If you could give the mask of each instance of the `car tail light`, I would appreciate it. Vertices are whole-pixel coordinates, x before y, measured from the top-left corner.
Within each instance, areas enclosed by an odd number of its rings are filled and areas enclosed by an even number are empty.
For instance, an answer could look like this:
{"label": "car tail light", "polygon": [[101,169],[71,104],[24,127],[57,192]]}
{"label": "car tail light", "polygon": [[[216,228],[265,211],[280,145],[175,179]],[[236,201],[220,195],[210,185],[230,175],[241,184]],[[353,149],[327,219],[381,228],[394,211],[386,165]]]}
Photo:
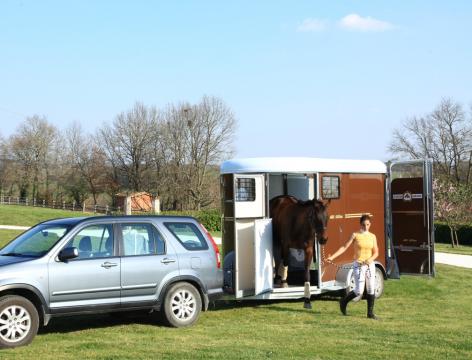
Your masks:
{"label": "car tail light", "polygon": [[204,226],[205,225],[201,224],[200,225],[206,234],[209,239],[210,239],[214,249],[216,257],[217,267],[219,270],[221,267],[221,257],[219,249],[215,241],[211,235]]}

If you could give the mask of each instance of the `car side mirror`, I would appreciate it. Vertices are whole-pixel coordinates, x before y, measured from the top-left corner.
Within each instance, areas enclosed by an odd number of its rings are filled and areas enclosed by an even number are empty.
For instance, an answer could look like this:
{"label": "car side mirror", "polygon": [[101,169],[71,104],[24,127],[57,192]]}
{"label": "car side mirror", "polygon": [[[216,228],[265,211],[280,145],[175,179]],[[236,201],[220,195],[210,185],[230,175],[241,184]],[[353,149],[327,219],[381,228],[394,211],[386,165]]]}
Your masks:
{"label": "car side mirror", "polygon": [[65,261],[78,257],[79,255],[78,249],[75,247],[69,247],[60,251],[58,256],[59,260],[64,262]]}

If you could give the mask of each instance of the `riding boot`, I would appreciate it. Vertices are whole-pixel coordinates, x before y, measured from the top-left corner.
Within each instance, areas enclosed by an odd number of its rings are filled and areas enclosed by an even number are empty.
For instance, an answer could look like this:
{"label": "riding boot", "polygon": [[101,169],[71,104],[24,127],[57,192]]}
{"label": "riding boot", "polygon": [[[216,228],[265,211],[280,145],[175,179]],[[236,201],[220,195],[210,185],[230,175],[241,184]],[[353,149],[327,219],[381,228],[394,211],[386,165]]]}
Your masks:
{"label": "riding boot", "polygon": [[355,292],[354,291],[350,291],[345,297],[340,300],[340,311],[341,311],[343,315],[347,315],[346,310],[346,309],[348,302],[355,298],[357,296]]}
{"label": "riding boot", "polygon": [[368,294],[367,296],[367,300],[368,308],[367,317],[371,319],[378,320],[377,316],[374,314],[373,309],[374,309],[375,295],[372,295]]}

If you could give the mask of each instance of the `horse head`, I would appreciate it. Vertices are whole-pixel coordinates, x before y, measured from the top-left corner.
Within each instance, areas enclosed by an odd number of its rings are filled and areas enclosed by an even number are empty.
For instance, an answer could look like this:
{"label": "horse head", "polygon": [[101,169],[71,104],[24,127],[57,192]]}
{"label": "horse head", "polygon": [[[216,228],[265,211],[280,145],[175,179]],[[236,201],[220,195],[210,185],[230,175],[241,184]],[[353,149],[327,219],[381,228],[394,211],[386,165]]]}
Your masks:
{"label": "horse head", "polygon": [[328,203],[324,203],[318,200],[315,200],[313,210],[314,208],[313,220],[314,224],[314,228],[317,236],[318,242],[322,245],[326,244],[328,240],[327,235],[327,225],[329,217],[327,211]]}

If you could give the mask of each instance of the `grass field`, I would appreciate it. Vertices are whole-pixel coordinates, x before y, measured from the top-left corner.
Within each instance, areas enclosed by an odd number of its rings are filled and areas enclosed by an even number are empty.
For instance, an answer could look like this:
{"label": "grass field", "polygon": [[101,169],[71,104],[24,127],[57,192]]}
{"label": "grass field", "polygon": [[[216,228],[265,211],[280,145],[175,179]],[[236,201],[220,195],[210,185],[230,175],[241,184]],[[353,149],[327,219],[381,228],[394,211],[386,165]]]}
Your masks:
{"label": "grass field", "polygon": [[453,247],[449,244],[436,243],[435,246],[435,251],[441,252],[458,254],[467,255],[472,255],[472,246],[462,245],[461,246],[452,248]]}
{"label": "grass field", "polygon": [[[323,297],[316,300],[312,311],[304,310],[300,301],[272,302],[218,302],[207,312],[203,314],[195,326],[184,329],[172,329],[160,325],[153,316],[141,314],[130,314],[123,319],[105,315],[84,316],[54,319],[41,331],[30,346],[11,350],[0,350],[0,359],[24,359],[28,358],[47,359],[358,359],[362,358],[377,359],[393,358],[398,359],[472,359],[472,307],[469,302],[472,297],[472,270],[443,265],[436,265],[437,278],[402,276],[401,280],[390,280],[386,282],[385,295],[376,303],[376,312],[382,321],[373,321],[366,318],[366,301],[350,305],[348,309],[350,316],[340,316],[337,297]],[[12,215],[13,207],[0,206],[0,223],[4,222],[7,215],[15,220],[12,225],[30,225],[45,219],[41,216],[60,217],[56,210],[47,213],[37,209],[28,216],[29,208],[19,207],[20,215]],[[20,232],[12,230],[0,230],[0,246]],[[64,216],[73,216],[70,211]]]}
{"label": "grass field", "polygon": [[77,217],[94,215],[91,213],[85,213],[78,211],[71,211],[28,206],[6,205],[0,205],[0,225],[12,225],[31,226],[43,221],[56,218],[67,217]]}
{"label": "grass field", "polygon": [[48,327],[42,330],[30,346],[0,352],[0,359],[23,359],[27,358],[50,359],[248,359],[383,359],[470,359],[472,355],[472,308],[470,304],[471,295],[472,270],[438,265],[436,278],[405,276],[400,280],[387,280],[385,295],[376,303],[376,313],[382,320],[375,321],[365,318],[366,306],[365,301],[349,305],[347,318],[340,315],[337,298],[324,297],[314,302],[314,311],[303,310],[301,302],[221,302],[203,315],[195,326],[184,329],[172,329],[158,325],[152,316],[144,315],[129,316],[124,319],[114,318],[108,315],[72,317],[52,320]]}

